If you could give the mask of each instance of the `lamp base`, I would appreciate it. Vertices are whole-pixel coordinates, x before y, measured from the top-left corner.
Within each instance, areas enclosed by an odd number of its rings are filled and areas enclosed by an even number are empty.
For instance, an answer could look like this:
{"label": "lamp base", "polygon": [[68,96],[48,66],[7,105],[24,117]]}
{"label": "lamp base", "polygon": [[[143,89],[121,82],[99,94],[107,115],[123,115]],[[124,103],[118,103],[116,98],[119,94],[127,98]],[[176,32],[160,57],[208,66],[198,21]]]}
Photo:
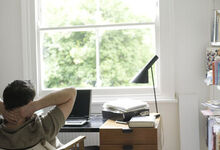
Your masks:
{"label": "lamp base", "polygon": [[160,117],[160,113],[156,113],[154,114],[155,118],[156,118]]}

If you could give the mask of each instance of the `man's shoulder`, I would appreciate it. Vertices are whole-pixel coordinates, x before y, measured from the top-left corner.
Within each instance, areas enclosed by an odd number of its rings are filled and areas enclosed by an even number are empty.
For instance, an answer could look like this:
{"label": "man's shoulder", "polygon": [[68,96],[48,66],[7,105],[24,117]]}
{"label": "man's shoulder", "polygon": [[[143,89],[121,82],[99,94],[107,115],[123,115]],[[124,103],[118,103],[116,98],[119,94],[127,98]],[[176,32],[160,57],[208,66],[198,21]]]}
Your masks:
{"label": "man's shoulder", "polygon": [[[58,133],[61,127],[64,125],[65,121],[64,116],[62,112],[58,107],[55,107],[53,108],[45,114],[40,116],[39,115],[39,120],[41,121],[45,135],[46,139],[49,143],[56,143],[54,142],[55,138],[55,137]],[[53,145],[55,144],[51,144]]]}
{"label": "man's shoulder", "polygon": [[49,110],[46,114],[42,115],[40,115],[40,118],[46,118],[55,119],[62,123],[63,122],[65,122],[65,119],[62,111],[57,107],[53,107],[53,108]]}

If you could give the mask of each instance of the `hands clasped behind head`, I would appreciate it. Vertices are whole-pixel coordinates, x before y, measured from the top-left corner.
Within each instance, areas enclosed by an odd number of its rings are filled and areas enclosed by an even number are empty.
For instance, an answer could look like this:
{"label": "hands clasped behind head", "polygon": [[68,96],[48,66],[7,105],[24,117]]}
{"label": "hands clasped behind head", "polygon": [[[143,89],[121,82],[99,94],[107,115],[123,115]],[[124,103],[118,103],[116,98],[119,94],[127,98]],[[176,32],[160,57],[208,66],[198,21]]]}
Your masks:
{"label": "hands clasped behind head", "polygon": [[30,106],[32,102],[28,103],[28,104],[21,107],[16,108],[12,110],[4,110],[3,115],[4,119],[8,121],[9,123],[14,124],[18,124],[23,122],[28,118],[30,118],[33,114],[34,112],[31,111],[31,106]]}

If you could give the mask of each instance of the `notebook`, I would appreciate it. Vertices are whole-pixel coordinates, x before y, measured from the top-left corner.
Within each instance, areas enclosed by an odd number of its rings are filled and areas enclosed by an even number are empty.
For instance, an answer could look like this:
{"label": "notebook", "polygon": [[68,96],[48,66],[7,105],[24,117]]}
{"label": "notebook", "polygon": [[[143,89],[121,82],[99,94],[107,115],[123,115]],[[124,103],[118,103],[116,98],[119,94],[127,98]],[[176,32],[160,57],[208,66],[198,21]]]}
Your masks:
{"label": "notebook", "polygon": [[65,125],[71,125],[69,126],[78,125],[84,125],[88,120],[90,113],[91,94],[91,90],[87,90],[87,89],[85,90],[77,90],[77,94],[74,106],[71,113],[70,114],[65,122]]}
{"label": "notebook", "polygon": [[132,117],[130,121],[128,123],[129,127],[154,127],[155,125],[155,116],[153,115],[149,115],[151,116],[136,116]]}

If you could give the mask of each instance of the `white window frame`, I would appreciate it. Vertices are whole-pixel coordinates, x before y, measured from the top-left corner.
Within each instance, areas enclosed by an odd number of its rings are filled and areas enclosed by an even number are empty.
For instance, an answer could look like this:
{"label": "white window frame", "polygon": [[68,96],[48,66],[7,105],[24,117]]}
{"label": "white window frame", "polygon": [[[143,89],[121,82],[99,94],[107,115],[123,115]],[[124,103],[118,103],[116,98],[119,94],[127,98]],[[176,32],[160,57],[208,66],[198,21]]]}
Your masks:
{"label": "white window frame", "polygon": [[[174,83],[175,80],[174,75],[174,50],[172,42],[173,40],[173,33],[174,25],[172,13],[173,11],[173,0],[160,0],[159,12],[160,20],[156,21],[156,39],[156,49],[159,49],[161,51],[157,51],[157,55],[159,55],[159,59],[156,64],[157,71],[160,75],[157,79],[157,86],[156,88],[158,101],[171,100],[175,100]],[[21,0],[22,35],[23,61],[23,73],[24,79],[29,79],[35,83],[37,92],[37,96],[42,96],[47,94],[52,91],[57,89],[43,90],[40,84],[41,77],[37,76],[39,69],[39,55],[37,52],[39,41],[37,41],[37,37],[39,34],[37,28],[36,10],[35,8],[36,4],[36,0]],[[152,87],[135,87],[117,88],[92,88],[93,102],[103,102],[114,99],[119,98],[123,98],[127,97],[135,99],[141,99],[147,101],[154,101],[153,92]]]}

